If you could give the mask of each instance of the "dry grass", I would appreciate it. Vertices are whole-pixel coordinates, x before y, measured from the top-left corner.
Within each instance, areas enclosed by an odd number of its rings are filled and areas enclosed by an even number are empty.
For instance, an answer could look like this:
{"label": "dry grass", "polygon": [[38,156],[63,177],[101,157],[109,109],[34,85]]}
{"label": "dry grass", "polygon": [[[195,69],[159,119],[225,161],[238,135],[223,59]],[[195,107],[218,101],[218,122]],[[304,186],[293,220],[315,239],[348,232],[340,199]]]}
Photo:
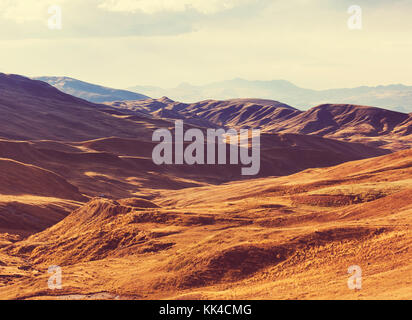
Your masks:
{"label": "dry grass", "polygon": [[[3,282],[0,298],[115,299],[182,299],[411,299],[411,247],[412,187],[407,177],[412,174],[410,163],[412,155],[410,151],[375,159],[348,163],[332,168],[310,170],[288,177],[262,179],[164,193],[151,202],[137,199],[119,201],[95,199],[56,225],[23,241],[9,242],[1,251],[1,278]],[[341,195],[358,196],[361,201],[326,207],[292,200],[293,196],[310,197],[321,195],[335,197]],[[63,267],[63,291],[47,290],[47,267],[53,263]],[[363,271],[363,290],[353,291],[347,288],[347,268],[352,265],[360,265]]]}

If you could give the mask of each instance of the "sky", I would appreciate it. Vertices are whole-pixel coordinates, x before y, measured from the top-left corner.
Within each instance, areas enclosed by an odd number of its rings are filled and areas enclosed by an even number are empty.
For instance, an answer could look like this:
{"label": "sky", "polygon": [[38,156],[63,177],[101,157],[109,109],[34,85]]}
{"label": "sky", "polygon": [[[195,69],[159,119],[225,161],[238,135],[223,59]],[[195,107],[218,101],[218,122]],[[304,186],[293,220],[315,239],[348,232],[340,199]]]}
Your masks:
{"label": "sky", "polygon": [[[68,76],[94,83],[117,88],[125,88],[137,85],[149,85],[170,88],[184,82],[199,85],[236,78],[252,80],[270,80],[283,79],[305,88],[318,89],[395,84],[412,85],[412,0],[179,0],[0,0],[0,72],[21,74],[28,76]],[[349,28],[348,21],[359,28],[359,16],[362,23],[361,29]],[[362,11],[347,11],[354,4]]]}

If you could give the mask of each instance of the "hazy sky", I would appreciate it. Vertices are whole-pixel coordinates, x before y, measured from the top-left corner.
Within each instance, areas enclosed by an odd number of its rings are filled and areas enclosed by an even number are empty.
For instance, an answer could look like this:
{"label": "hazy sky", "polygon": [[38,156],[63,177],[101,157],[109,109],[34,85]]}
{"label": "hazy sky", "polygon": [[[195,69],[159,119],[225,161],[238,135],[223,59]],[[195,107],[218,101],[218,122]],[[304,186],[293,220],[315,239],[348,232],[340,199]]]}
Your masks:
{"label": "hazy sky", "polygon": [[[149,85],[172,87],[182,82],[201,84],[240,77],[251,80],[285,79],[303,87],[318,89],[397,83],[412,84],[412,0],[205,0],[0,0],[0,71],[31,76],[53,75],[68,76],[104,85],[121,88],[136,85]],[[347,23],[350,15],[347,10],[352,4],[362,7],[362,30],[349,30]],[[48,20],[54,15],[47,12],[51,5],[59,5],[62,10],[62,30],[52,30],[48,28]]]}

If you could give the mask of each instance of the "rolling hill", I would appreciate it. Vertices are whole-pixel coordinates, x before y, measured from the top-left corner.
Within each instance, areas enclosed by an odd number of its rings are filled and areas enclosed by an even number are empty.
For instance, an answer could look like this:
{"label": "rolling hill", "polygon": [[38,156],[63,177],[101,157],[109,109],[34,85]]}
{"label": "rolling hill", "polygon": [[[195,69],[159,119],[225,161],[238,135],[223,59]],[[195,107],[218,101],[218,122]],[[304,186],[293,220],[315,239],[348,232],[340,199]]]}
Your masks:
{"label": "rolling hill", "polygon": [[[411,135],[411,115],[377,108],[352,105],[321,105],[304,112],[278,101],[259,99],[209,100],[191,104],[179,103],[167,98],[97,104],[64,93],[46,83],[15,75],[0,74],[0,249],[0,299],[409,299],[412,287],[410,262],[412,201],[412,155],[410,150],[391,152],[409,146]],[[257,177],[240,176],[240,165],[154,165],[152,158],[152,132],[160,128],[174,129],[174,119],[184,119],[186,128],[235,127],[261,128],[261,169]],[[360,291],[348,290],[348,268],[354,265],[362,267],[365,287]],[[53,290],[47,288],[48,269],[53,264],[63,268],[63,290]]]}
{"label": "rolling hill", "polygon": [[[8,167],[1,199],[6,209],[0,212],[10,215],[9,206],[24,206],[26,219],[38,222],[23,225],[17,220],[7,219],[0,225],[0,229],[26,234],[51,225],[74,208],[90,198],[104,194],[112,198],[142,197],[151,198],[163,189],[173,190],[190,187],[222,183],[245,178],[239,174],[241,165],[199,166],[158,166],[153,163],[152,151],[156,143],[151,141],[152,132],[160,127],[173,129],[174,125],[172,115],[158,112],[165,109],[185,119],[191,119],[185,126],[218,127],[206,115],[213,108],[218,109],[217,117],[224,119],[226,113],[233,110],[248,115],[248,110],[256,107],[258,103],[265,104],[268,113],[278,110],[294,113],[298,111],[293,108],[275,101],[257,100],[238,100],[218,106],[212,102],[190,106],[173,102],[167,99],[142,101],[139,110],[128,106],[129,102],[117,102],[111,106],[95,104],[66,94],[45,83],[20,76],[1,74],[0,79],[0,126],[0,157]],[[325,167],[348,161],[378,156],[389,152],[382,149],[359,144],[297,134],[264,133],[261,140],[262,155],[259,176],[278,176],[291,174],[312,167]],[[62,188],[51,181],[50,174],[61,179],[60,185],[72,186],[77,189],[71,193],[56,192]],[[50,219],[38,218],[37,210],[46,206]],[[256,121],[257,117],[251,119],[241,116],[244,121]],[[29,184],[33,180],[40,185]],[[191,116],[195,111],[200,116]]]}
{"label": "rolling hill", "polygon": [[123,119],[117,118],[103,111],[110,109],[106,106],[95,104],[64,93],[58,90],[44,82],[34,80],[18,75],[0,74],[0,106],[1,110],[0,117],[0,138],[20,140],[41,139],[74,141],[91,139],[114,135],[124,137],[135,137],[142,133],[134,123]]}
{"label": "rolling hill", "polygon": [[358,142],[377,147],[382,147],[394,151],[410,148],[412,144],[411,114],[403,113],[374,107],[342,104],[326,104],[317,106],[307,111],[301,111],[282,103],[273,100],[253,99],[209,100],[188,104],[174,101],[166,97],[141,101],[131,101],[107,104],[112,107],[130,111],[148,113],[157,118],[172,119],[195,119],[199,123],[231,128],[257,128],[268,133],[289,133],[305,135],[314,135],[351,142]]}
{"label": "rolling hill", "polygon": [[[412,210],[411,185],[412,154],[409,150],[377,158],[346,163],[335,167],[307,170],[291,176],[259,179],[171,192],[167,189],[150,201],[135,198],[118,200],[94,199],[72,213],[59,223],[24,240],[11,242],[0,250],[3,288],[0,297],[20,299],[211,299],[386,299],[410,299],[411,279],[410,250],[412,239],[409,228]],[[52,264],[57,264],[64,269],[64,288],[56,292],[45,287],[48,278],[47,267]],[[349,276],[346,270],[354,264],[363,270],[363,290],[349,290],[347,284]]]}

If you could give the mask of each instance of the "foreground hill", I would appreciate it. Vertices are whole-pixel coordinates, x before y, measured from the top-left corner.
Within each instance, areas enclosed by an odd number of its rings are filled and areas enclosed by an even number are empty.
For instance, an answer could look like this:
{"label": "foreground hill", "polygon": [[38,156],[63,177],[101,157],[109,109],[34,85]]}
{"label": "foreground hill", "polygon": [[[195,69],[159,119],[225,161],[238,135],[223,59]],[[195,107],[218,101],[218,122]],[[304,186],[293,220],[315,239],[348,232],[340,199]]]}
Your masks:
{"label": "foreground hill", "polygon": [[[3,287],[0,293],[1,298],[40,299],[94,298],[170,299],[410,299],[412,284],[411,253],[412,237],[409,229],[412,215],[411,181],[412,159],[411,150],[372,159],[346,163],[335,167],[309,170],[290,176],[260,179],[226,184],[221,186],[195,188],[174,192],[166,191],[150,201],[135,198],[120,200],[94,199],[54,226],[25,240],[7,244],[0,252]],[[63,271],[63,289],[58,291],[47,290],[48,265],[59,264]],[[363,290],[350,290],[347,285],[349,276],[348,268],[355,265],[363,269]]]}
{"label": "foreground hill", "polygon": [[0,186],[0,194],[5,195],[24,195],[47,196],[52,196],[58,198],[76,200],[80,201],[85,199],[79,193],[78,189],[72,185],[71,185],[61,177],[54,173],[32,165],[29,165],[8,159],[0,158],[0,176],[2,182]]}
{"label": "foreground hill", "polygon": [[144,95],[129,91],[125,90],[114,89],[93,84],[67,77],[37,77],[33,79],[46,82],[51,85],[55,87],[61,91],[79,98],[81,98],[91,102],[97,103],[117,101],[130,100],[142,100],[150,98]]}
{"label": "foreground hill", "polygon": [[[32,198],[45,197],[41,202],[41,206],[50,200],[50,208],[54,205],[58,214],[55,223],[65,216],[58,212],[64,203],[68,204],[67,209],[73,209],[73,203],[67,200],[87,202],[87,198],[104,194],[112,198],[140,196],[139,197],[152,198],[162,189],[175,190],[189,187],[213,185],[246,178],[240,175],[241,165],[230,165],[208,166],[198,165],[158,166],[153,163],[151,155],[156,143],[141,140],[112,137],[73,143],[49,141],[22,141],[0,140],[0,165],[3,169],[2,182],[0,189],[0,200],[9,205],[11,202],[35,206]],[[373,157],[387,153],[387,151],[358,144],[344,142],[316,137],[287,134],[264,134],[261,141],[262,145],[261,168],[258,176],[282,176],[313,167],[324,167],[352,160]],[[10,232],[21,229],[21,223],[16,220],[7,219],[2,222],[0,218],[0,229]],[[37,231],[50,225],[48,218],[33,225],[32,229],[25,227],[24,232]],[[10,210],[0,209],[0,215],[10,216]],[[26,217],[35,219],[31,212],[26,210]]]}
{"label": "foreground hill", "polygon": [[8,159],[0,158],[0,177],[1,181],[0,190],[0,233],[5,232],[16,234],[24,235],[43,230],[61,220],[71,211],[88,199],[82,195],[77,188],[69,183],[62,177],[50,171],[31,165],[26,164]]}

